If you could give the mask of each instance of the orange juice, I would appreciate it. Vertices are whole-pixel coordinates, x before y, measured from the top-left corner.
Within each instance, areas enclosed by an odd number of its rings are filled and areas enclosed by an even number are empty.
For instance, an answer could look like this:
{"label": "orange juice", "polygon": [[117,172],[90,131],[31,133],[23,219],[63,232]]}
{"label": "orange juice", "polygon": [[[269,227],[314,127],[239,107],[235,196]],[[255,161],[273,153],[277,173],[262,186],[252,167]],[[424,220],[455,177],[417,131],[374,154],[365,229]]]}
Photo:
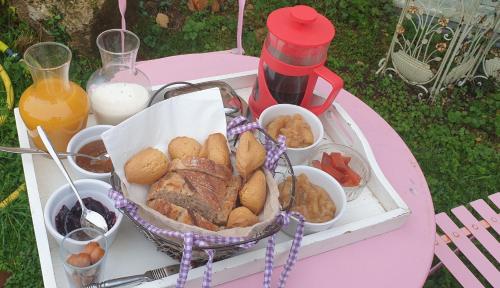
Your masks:
{"label": "orange juice", "polygon": [[20,114],[36,146],[41,149],[45,149],[43,144],[36,131],[36,127],[40,125],[44,128],[56,150],[61,152],[66,151],[67,145],[72,136],[82,129],[86,127],[89,108],[89,102],[86,92],[78,85],[64,78],[53,77],[49,78],[39,79],[24,91],[19,102],[19,108]]}

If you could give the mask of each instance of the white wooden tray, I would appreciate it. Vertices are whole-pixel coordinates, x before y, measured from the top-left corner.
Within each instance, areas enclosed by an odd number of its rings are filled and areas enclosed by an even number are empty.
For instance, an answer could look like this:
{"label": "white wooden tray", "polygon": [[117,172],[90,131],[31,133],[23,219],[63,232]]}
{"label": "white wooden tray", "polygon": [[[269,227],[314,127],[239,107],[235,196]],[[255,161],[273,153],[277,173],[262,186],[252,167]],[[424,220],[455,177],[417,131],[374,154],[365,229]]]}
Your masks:
{"label": "white wooden tray", "polygon": [[[410,210],[387,180],[378,165],[367,141],[356,124],[339,104],[335,103],[321,118],[328,138],[323,141],[333,141],[353,147],[367,158],[372,170],[372,176],[367,186],[356,200],[349,202],[344,216],[334,228],[325,231],[305,236],[302,242],[299,259],[314,255],[393,230],[401,226],[410,214]],[[22,159],[33,223],[44,283],[45,287],[68,287],[63,269],[57,244],[45,230],[43,215],[43,208],[52,191],[66,182],[53,162],[45,156],[24,154]],[[162,253],[157,251],[155,246],[145,238],[125,216],[118,235],[111,248],[102,279],[108,279],[142,273],[148,270],[176,263],[173,259]],[[266,241],[261,240],[259,244],[243,253],[213,264],[213,284],[215,285],[263,271]],[[256,75],[256,70],[239,73],[190,81],[194,83],[213,80],[222,80],[232,86],[240,96],[248,100]],[[280,231],[277,238],[275,265],[284,265],[292,239]],[[16,108],[15,115],[20,147],[31,147],[27,131]],[[142,284],[138,287],[174,287],[177,276],[173,275],[160,280]],[[204,266],[190,271],[187,287],[200,287]],[[88,125],[95,125],[95,119],[90,115]],[[75,174],[69,169],[73,177],[77,178]],[[314,91],[321,96],[320,91]]]}

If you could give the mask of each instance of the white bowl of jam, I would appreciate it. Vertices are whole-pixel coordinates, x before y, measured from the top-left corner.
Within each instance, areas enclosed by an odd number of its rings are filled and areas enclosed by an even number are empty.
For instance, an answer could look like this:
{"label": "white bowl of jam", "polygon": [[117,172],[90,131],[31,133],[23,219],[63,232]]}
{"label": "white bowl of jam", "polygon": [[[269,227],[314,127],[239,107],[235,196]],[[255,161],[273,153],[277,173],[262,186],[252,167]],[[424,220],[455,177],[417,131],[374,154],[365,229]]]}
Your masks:
{"label": "white bowl of jam", "polygon": [[[44,210],[44,220],[47,230],[59,245],[66,234],[76,229],[81,228],[80,224],[81,208],[74,193],[70,189],[69,184],[64,184],[56,190],[52,192],[45,205]],[[110,184],[103,181],[92,179],[82,179],[73,181],[86,207],[102,215],[106,221],[109,230],[104,234],[107,240],[109,248],[116,237],[118,230],[123,218],[123,214],[114,206],[114,201],[108,197],[108,192],[111,188]]]}
{"label": "white bowl of jam", "polygon": [[[69,142],[67,148],[68,152],[84,154],[92,156],[99,156],[107,153],[103,142],[100,135],[114,126],[110,125],[97,125],[95,126],[89,127],[82,130],[73,136]],[[95,160],[82,156],[68,156],[68,161],[73,170],[78,174],[78,178],[95,179],[109,182],[110,180],[111,172],[113,167],[110,159],[106,160]]]}

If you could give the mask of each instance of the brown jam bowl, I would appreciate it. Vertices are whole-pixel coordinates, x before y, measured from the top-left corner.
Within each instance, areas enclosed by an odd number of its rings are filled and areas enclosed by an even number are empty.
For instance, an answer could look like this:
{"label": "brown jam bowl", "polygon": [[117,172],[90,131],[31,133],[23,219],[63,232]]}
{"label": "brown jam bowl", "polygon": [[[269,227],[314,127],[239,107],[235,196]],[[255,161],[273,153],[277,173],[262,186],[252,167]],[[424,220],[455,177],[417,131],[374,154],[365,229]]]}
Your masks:
{"label": "brown jam bowl", "polygon": [[[110,159],[104,160],[97,160],[89,158],[82,156],[76,156],[75,163],[81,168],[87,171],[95,173],[110,173],[113,167]],[[91,156],[99,156],[103,155],[107,153],[106,149],[102,140],[96,140],[88,143],[81,147],[78,151],[79,154],[85,154]]]}
{"label": "brown jam bowl", "polygon": [[[109,125],[93,125],[95,126],[90,126],[82,130],[75,134],[68,144],[67,151],[73,153],[80,153],[92,156],[98,156],[106,153],[106,149],[101,137],[105,132],[114,126]],[[98,160],[89,158],[82,156],[69,156],[67,159],[76,177],[82,179],[92,179],[101,180],[109,183],[111,174],[113,168],[111,160]]]}

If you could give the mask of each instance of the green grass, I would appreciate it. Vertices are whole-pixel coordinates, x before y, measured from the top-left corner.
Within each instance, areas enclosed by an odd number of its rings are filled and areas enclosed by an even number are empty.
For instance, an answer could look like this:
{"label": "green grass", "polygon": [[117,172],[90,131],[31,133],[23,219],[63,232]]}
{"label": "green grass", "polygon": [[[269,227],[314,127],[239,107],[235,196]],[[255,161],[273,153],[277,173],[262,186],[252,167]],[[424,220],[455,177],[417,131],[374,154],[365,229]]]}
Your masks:
{"label": "green grass", "polygon": [[[500,189],[498,174],[500,164],[498,135],[500,130],[500,96],[498,85],[488,82],[481,87],[471,85],[444,92],[433,104],[417,99],[417,92],[398,79],[375,76],[379,59],[384,58],[399,13],[388,0],[378,2],[365,0],[309,1],[299,1],[311,5],[334,21],[337,32],[331,47],[327,64],[345,80],[345,88],[359,97],[381,115],[402,137],[418,161],[425,175],[431,191],[436,211],[449,212],[451,208],[484,197]],[[149,59],[178,54],[228,49],[235,47],[236,19],[237,9],[233,1],[225,1],[219,14],[206,11],[195,13],[188,11],[184,0],[160,1],[162,9],[176,12],[182,21],[178,29],[162,29],[155,25],[154,18],[141,11],[141,20],[131,29],[143,39],[139,59]],[[6,287],[33,287],[42,286],[41,275],[26,193],[5,209],[0,209],[0,269],[14,272]],[[298,1],[266,0],[254,0],[246,12],[244,38],[244,47],[247,54],[258,56],[261,48],[262,34],[266,16],[271,11],[279,7],[297,4]],[[6,27],[1,34],[1,40],[14,47],[25,47],[27,43],[37,38],[34,32],[4,5],[0,7],[0,27]],[[24,181],[19,156],[0,154],[0,199],[4,198]],[[76,50],[71,69],[71,79],[84,86],[89,76],[99,65],[98,55],[92,58],[82,57]],[[7,69],[14,83],[17,102],[21,93],[31,82],[30,76],[19,63],[14,63],[0,55],[0,62]],[[10,113],[7,123],[0,127],[0,145],[18,145],[13,115],[5,109],[5,93],[0,83],[0,113]],[[426,287],[460,287],[447,270],[442,270],[427,280]],[[68,38],[58,16],[44,23],[58,41],[66,42]]]}

